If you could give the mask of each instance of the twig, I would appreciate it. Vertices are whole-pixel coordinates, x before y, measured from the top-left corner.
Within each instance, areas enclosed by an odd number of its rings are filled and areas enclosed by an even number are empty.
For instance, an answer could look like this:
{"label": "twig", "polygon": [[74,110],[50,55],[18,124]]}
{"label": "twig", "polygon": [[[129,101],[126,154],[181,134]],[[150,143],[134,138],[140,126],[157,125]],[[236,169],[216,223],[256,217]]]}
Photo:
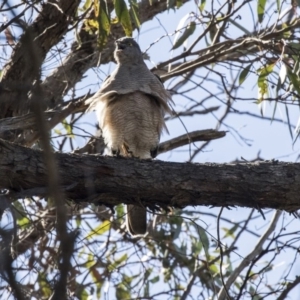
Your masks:
{"label": "twig", "polygon": [[[277,210],[274,214],[274,215],[269,226],[258,242],[255,246],[251,253],[248,254],[242,261],[239,266],[237,266],[228,279],[225,285],[227,289],[229,289],[236,279],[241,273],[242,271],[262,250],[264,242],[267,240],[271,233],[275,230],[277,222],[279,219],[282,213],[281,211]],[[218,300],[224,300],[226,296],[225,289],[225,287],[222,287],[218,295]]]}
{"label": "twig", "polygon": [[228,290],[225,284],[224,277],[222,272],[223,262],[223,257],[224,255],[222,245],[220,241],[221,240],[220,235],[220,219],[223,211],[223,207],[221,207],[220,211],[217,218],[217,232],[218,246],[220,250],[220,276],[222,283],[222,285],[225,291],[226,295],[229,300],[231,300],[231,298],[229,294]]}
{"label": "twig", "polygon": [[159,144],[158,150],[158,154],[161,154],[170,151],[174,149],[194,142],[201,141],[207,141],[224,137],[227,133],[224,131],[218,131],[211,129],[207,129],[209,130],[204,130],[194,131],[190,133],[182,135],[165,142]]}

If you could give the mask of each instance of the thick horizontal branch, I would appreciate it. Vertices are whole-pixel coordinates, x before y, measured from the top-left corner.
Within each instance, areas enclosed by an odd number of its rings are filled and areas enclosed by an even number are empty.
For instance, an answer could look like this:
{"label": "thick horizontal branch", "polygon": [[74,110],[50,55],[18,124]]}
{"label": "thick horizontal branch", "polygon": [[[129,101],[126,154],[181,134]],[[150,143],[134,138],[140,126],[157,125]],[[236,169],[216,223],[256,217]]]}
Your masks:
{"label": "thick horizontal branch", "polygon": [[[299,192],[300,188],[300,164],[272,162],[236,164],[202,164],[180,163],[110,157],[56,153],[62,187],[66,198],[78,203],[85,202],[93,202],[98,204],[113,205],[120,203],[135,203],[139,200],[146,205],[153,205],[183,207],[190,205],[233,206],[271,208],[293,211],[300,208]],[[42,152],[0,140],[0,189],[9,189],[13,198],[15,192],[18,197],[22,197],[22,192],[28,196],[29,190],[42,192],[47,185],[47,173],[43,159]]]}

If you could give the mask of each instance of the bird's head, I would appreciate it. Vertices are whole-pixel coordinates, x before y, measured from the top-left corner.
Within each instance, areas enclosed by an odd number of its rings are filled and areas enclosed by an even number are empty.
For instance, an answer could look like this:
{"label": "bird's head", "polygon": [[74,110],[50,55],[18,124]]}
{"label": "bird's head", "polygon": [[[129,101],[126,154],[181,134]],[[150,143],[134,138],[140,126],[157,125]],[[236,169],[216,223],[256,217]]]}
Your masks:
{"label": "bird's head", "polygon": [[116,46],[114,54],[114,56],[116,60],[119,64],[122,63],[130,62],[131,63],[143,61],[143,58],[142,53],[138,44],[132,38],[128,37],[124,37],[119,39],[115,42]]}

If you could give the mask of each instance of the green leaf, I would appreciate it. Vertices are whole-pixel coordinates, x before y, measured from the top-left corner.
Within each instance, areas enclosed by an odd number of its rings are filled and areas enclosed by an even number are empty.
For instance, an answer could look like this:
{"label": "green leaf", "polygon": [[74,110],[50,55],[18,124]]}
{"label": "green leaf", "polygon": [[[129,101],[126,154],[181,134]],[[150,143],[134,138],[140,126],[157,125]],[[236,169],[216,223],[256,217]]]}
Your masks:
{"label": "green leaf", "polygon": [[121,283],[119,283],[116,288],[116,299],[119,300],[130,299],[132,298],[130,293],[128,289]]}
{"label": "green leaf", "polygon": [[106,220],[104,221],[91,231],[89,233],[86,237],[88,239],[90,239],[96,235],[98,236],[101,235],[110,229],[111,223],[110,221]]}
{"label": "green leaf", "polygon": [[228,230],[227,228],[221,228],[225,231],[225,235],[224,238],[228,237],[232,237],[233,239],[235,238],[234,233],[239,227],[238,224],[235,224],[232,228]]}
{"label": "green leaf", "polygon": [[83,300],[87,300],[91,297],[88,296],[90,296],[88,292],[84,289],[82,289],[80,295],[80,299]]}
{"label": "green leaf", "polygon": [[116,206],[115,209],[118,221],[119,220],[121,220],[124,216],[125,212],[124,211],[124,205],[120,204]]}
{"label": "green leaf", "polygon": [[96,265],[96,262],[92,253],[89,253],[88,256],[87,260],[85,264],[85,265],[87,268],[91,268]]}
{"label": "green leaf", "polygon": [[53,133],[56,133],[58,135],[62,135],[62,134],[61,130],[57,129],[52,130],[55,132]]}
{"label": "green leaf", "polygon": [[157,283],[160,279],[160,277],[158,276],[153,277],[155,278],[148,280],[153,284]]}
{"label": "green leaf", "polygon": [[257,289],[253,288],[252,284],[249,288],[249,294],[250,292],[251,296],[254,296],[256,292],[256,290]]}
{"label": "green leaf", "polygon": [[62,124],[66,131],[69,138],[73,138],[75,137],[72,130],[73,129],[71,125],[65,120],[64,121],[63,119]]}
{"label": "green leaf", "polygon": [[102,283],[97,283],[96,285],[97,287],[96,292],[98,300],[99,298],[100,300],[101,294]]}
{"label": "green leaf", "polygon": [[191,247],[193,256],[196,257],[198,256],[201,251],[203,247],[202,242],[197,239],[195,239],[192,235],[191,237],[192,245]]}
{"label": "green leaf", "polygon": [[110,32],[110,20],[107,8],[106,1],[104,0],[94,0],[93,4],[94,4],[95,19],[89,19],[85,22],[86,28],[87,31],[91,31],[91,33],[96,32],[97,32],[98,36],[98,45],[101,50],[105,45],[106,45],[108,36]]}
{"label": "green leaf", "polygon": [[[283,32],[282,37],[286,39],[289,39],[292,35],[292,31],[290,30]],[[289,26],[288,24],[284,23],[282,25],[283,30],[284,28],[288,28]]]}
{"label": "green leaf", "polygon": [[91,0],[86,0],[83,6],[83,10],[85,13],[87,9],[88,10],[91,6]]}
{"label": "green leaf", "polygon": [[153,268],[149,268],[145,270],[144,277],[144,281],[147,281],[149,277],[152,273],[153,272]]}
{"label": "green leaf", "polygon": [[[271,125],[275,117],[275,115],[277,108],[278,101],[275,101],[273,112],[271,120]],[[280,79],[279,77],[278,80],[276,88],[276,98],[278,98],[278,93],[280,89],[281,86]]]}
{"label": "green leaf", "polygon": [[213,264],[209,266],[210,271],[214,274],[211,275],[218,274],[219,274],[219,268],[214,264]]}
{"label": "green leaf", "polygon": [[108,266],[108,270],[111,271],[112,271],[118,268],[122,263],[126,261],[128,257],[127,253],[125,253],[125,254],[121,256],[121,257],[117,259]]}
{"label": "green leaf", "polygon": [[251,68],[252,64],[249,64],[248,66],[241,71],[239,78],[239,85],[241,85],[245,80]]}
{"label": "green leaf", "polygon": [[291,87],[295,90],[296,90],[299,95],[300,95],[300,80],[299,76],[298,76],[293,72],[289,69],[287,69],[287,73],[288,77],[290,80],[293,86]]}
{"label": "green leaf", "polygon": [[218,33],[219,27],[218,25],[213,23],[214,22],[210,22],[209,27],[209,32],[210,40],[213,42],[216,35]]}
{"label": "green leaf", "polygon": [[289,106],[285,104],[286,115],[287,119],[289,132],[292,139],[293,139],[292,125],[291,124],[289,114],[288,107]]}
{"label": "green leaf", "polygon": [[288,47],[294,50],[300,50],[300,43],[290,42],[289,44],[288,42]]}
{"label": "green leaf", "polygon": [[273,69],[275,64],[273,63],[274,64],[269,64],[263,67],[258,70],[259,75],[258,80],[258,102],[256,103],[260,104],[263,101],[265,96],[268,95],[268,84],[267,79],[269,74],[272,73]]}
{"label": "green leaf", "polygon": [[292,58],[294,59],[295,63],[293,69],[293,73],[297,75],[298,73],[299,75],[300,65],[299,60],[299,56],[295,55],[293,55]]}
{"label": "green leaf", "polygon": [[277,10],[280,11],[280,0],[277,0]]}
{"label": "green leaf", "polygon": [[203,11],[206,4],[206,0],[201,0],[201,4],[200,4],[199,8],[201,12]]}
{"label": "green leaf", "polygon": [[82,218],[81,220],[81,215],[77,215],[75,219],[77,228],[78,228],[81,226]]}
{"label": "green leaf", "polygon": [[257,11],[258,19],[260,23],[263,21],[264,11],[265,13],[265,7],[267,0],[258,0],[257,7]]}
{"label": "green leaf", "polygon": [[24,217],[21,219],[17,219],[17,224],[20,225],[18,226],[23,228],[21,229],[27,228],[29,227],[31,223],[30,219],[26,218],[28,217]]}
{"label": "green leaf", "polygon": [[182,5],[182,0],[176,0],[176,7],[177,9],[181,7]]}
{"label": "green leaf", "polygon": [[194,22],[190,22],[181,36],[175,43],[171,50],[173,50],[181,46],[187,39],[190,36],[194,33],[196,27],[196,23]]}
{"label": "green leaf", "polygon": [[173,9],[171,8],[175,9],[176,1],[177,0],[167,0],[167,8],[169,9]]}
{"label": "green leaf", "polygon": [[204,250],[207,256],[208,255],[210,254],[208,252],[209,248],[209,240],[207,235],[205,229],[200,226],[197,226],[198,232],[200,239],[201,242],[203,246]]}
{"label": "green leaf", "polygon": [[150,294],[149,292],[150,288],[150,284],[149,281],[146,281],[144,284],[144,297],[149,299],[150,298]]}
{"label": "green leaf", "polygon": [[50,297],[52,293],[52,289],[47,279],[45,274],[39,273],[38,276],[39,289],[43,297],[41,298],[48,298]]}
{"label": "green leaf", "polygon": [[121,24],[125,32],[125,35],[131,37],[132,35],[132,26],[130,17],[129,12],[127,8],[127,6],[124,0],[116,0],[114,1],[115,11],[119,21]]}
{"label": "green leaf", "polygon": [[[102,0],[100,0],[99,3],[99,7],[97,19],[99,25],[98,38],[98,42],[100,49],[104,46],[106,45],[108,36],[110,32],[110,20],[106,3],[106,1]],[[96,2],[97,2],[97,0],[93,1]]]}
{"label": "green leaf", "polygon": [[31,223],[30,219],[25,215],[27,215],[22,204],[18,201],[16,201],[11,205],[16,209],[14,209],[16,220],[17,218],[17,223],[22,229],[27,228],[28,228]]}
{"label": "green leaf", "polygon": [[138,30],[140,26],[140,22],[138,16],[138,5],[137,0],[129,0],[130,6],[130,10],[132,18],[137,28]]}
{"label": "green leaf", "polygon": [[23,206],[19,201],[15,201],[12,205],[14,208],[15,213],[15,217],[18,219],[22,219],[25,215],[26,217],[26,213]]}

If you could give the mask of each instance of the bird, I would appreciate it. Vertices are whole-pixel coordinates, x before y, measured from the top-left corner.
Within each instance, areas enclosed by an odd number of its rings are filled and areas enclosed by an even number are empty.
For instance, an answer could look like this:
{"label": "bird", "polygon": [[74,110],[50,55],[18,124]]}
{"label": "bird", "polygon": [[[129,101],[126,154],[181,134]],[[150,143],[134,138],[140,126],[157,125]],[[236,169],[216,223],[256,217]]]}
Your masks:
{"label": "bird", "polygon": [[[95,110],[104,141],[106,146],[108,155],[128,157],[133,157],[141,159],[151,159],[156,157],[159,143],[161,135],[164,130],[168,132],[164,119],[166,113],[171,114],[170,102],[172,101],[170,92],[165,89],[163,84],[159,78],[149,70],[143,58],[143,54],[137,42],[132,37],[124,37],[115,41],[115,46],[114,57],[117,64],[113,72],[106,78],[101,87],[89,101],[89,106],[88,111]],[[127,205],[126,222],[127,231],[133,236],[140,236],[147,234],[147,212],[144,206],[137,204],[133,205]]]}

